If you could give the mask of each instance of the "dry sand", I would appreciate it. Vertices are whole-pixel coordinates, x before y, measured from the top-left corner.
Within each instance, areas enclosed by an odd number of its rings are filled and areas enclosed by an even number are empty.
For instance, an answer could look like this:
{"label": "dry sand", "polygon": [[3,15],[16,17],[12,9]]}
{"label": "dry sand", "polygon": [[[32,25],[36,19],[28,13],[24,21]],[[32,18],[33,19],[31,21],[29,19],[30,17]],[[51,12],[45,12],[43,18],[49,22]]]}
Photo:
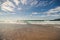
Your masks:
{"label": "dry sand", "polygon": [[[0,40],[60,40],[60,28],[56,27],[59,26],[60,26],[60,25],[55,24],[57,25],[49,25],[51,24],[47,25],[49,24],[45,25],[36,25],[36,24],[34,25],[30,24],[26,25],[14,24],[0,24]],[[55,26],[55,27],[54,28],[54,26]]]}

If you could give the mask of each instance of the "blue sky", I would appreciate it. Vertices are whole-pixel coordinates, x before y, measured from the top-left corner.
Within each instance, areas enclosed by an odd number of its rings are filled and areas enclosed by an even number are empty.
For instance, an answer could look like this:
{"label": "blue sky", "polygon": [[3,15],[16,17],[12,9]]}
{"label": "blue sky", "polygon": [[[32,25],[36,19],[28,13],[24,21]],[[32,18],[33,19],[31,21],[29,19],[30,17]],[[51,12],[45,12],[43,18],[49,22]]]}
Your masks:
{"label": "blue sky", "polygon": [[60,18],[60,0],[0,0],[0,17],[1,19],[0,20],[49,20],[53,19]]}

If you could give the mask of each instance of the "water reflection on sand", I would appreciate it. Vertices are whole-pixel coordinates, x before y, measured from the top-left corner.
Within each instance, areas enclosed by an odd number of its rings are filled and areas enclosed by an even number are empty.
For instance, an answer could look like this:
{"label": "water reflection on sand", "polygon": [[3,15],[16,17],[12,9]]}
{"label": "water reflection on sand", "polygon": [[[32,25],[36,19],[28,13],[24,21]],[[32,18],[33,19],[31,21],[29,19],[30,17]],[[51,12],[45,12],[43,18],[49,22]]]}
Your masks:
{"label": "water reflection on sand", "polygon": [[[37,24],[0,24],[0,40],[60,40],[60,27],[59,29],[60,25],[56,24],[52,25],[54,24],[44,24],[46,25],[40,24],[41,25]],[[57,28],[57,26],[58,26],[58,27]]]}

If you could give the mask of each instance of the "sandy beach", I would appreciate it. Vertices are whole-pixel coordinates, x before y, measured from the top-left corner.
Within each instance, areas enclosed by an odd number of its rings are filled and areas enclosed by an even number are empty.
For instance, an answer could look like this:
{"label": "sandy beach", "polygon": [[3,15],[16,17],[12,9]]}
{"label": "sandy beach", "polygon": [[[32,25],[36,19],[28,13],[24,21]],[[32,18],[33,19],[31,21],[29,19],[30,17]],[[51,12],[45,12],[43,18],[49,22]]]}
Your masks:
{"label": "sandy beach", "polygon": [[18,24],[0,24],[0,40],[60,40],[60,25],[56,24],[55,25],[49,24],[44,25],[40,24],[41,25],[35,24],[24,24],[26,25]]}

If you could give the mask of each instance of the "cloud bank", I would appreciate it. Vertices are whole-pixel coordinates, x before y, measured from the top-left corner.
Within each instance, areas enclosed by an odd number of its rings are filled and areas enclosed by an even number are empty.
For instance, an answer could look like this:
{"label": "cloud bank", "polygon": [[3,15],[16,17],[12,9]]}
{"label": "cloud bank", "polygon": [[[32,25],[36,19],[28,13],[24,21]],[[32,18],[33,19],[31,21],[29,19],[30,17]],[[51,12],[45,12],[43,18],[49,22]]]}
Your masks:
{"label": "cloud bank", "polygon": [[4,11],[8,11],[13,12],[15,7],[13,3],[9,1],[4,2],[1,6],[1,9]]}
{"label": "cloud bank", "polygon": [[[20,7],[20,9],[23,9],[21,7],[24,6],[23,8],[25,9],[28,9],[29,7],[43,7],[43,6],[46,6],[54,2],[54,0],[51,1],[48,3],[48,1],[47,0],[46,1],[43,1],[41,0],[41,1],[38,1],[38,0],[13,0],[13,2],[11,2],[11,0],[7,0],[1,5],[1,8],[3,11],[10,11],[10,12],[13,12],[15,8],[19,9],[18,7]],[[15,2],[13,3],[13,2]],[[14,4],[14,3],[16,3]],[[16,6],[15,6],[16,5]],[[20,6],[19,6],[20,5]],[[26,7],[25,7],[26,6]]]}
{"label": "cloud bank", "polygon": [[40,14],[44,14],[42,15],[43,17],[46,13],[46,16],[60,16],[60,6],[49,10],[45,12],[32,12],[31,16],[32,14],[32,16],[35,15]]}

